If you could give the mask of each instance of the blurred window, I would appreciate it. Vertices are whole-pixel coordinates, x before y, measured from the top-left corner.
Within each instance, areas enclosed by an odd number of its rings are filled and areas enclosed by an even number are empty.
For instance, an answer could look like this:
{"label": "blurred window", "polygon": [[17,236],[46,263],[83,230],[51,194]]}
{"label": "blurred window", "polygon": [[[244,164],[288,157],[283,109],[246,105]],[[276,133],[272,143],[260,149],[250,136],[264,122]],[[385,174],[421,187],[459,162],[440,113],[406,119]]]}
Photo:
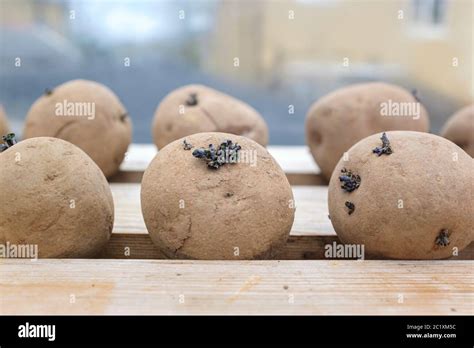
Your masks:
{"label": "blurred window", "polygon": [[438,26],[444,24],[446,5],[445,0],[413,0],[414,14],[414,21],[419,24],[423,25],[427,25]]}
{"label": "blurred window", "polygon": [[447,29],[446,14],[448,3],[444,0],[412,0],[411,4],[412,16],[411,25],[406,28],[408,28],[408,32],[412,37],[424,40],[442,40],[446,39]]}

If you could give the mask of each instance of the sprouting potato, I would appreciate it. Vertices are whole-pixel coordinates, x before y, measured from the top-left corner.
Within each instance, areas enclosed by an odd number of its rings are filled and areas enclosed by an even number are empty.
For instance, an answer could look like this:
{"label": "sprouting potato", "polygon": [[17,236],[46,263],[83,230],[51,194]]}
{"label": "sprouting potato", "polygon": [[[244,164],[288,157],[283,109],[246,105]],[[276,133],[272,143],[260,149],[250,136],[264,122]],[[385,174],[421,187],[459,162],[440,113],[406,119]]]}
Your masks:
{"label": "sprouting potato", "polygon": [[402,259],[441,259],[455,256],[473,240],[474,234],[473,193],[474,185],[474,160],[455,144],[441,137],[427,133],[408,131],[392,131],[381,134],[376,134],[363,139],[349,149],[347,161],[341,158],[333,173],[329,184],[328,203],[331,221],[338,236],[343,243],[363,245],[367,255],[376,257]]}
{"label": "sprouting potato", "polygon": [[306,122],[306,139],[312,154],[320,169],[322,174],[326,179],[330,178],[334,168],[339,160],[348,149],[358,141],[372,134],[392,130],[408,130],[428,132],[429,128],[429,122],[428,113],[415,95],[400,87],[390,84],[377,82],[358,84],[339,89],[323,97],[314,103],[308,112]]}
{"label": "sprouting potato", "polygon": [[213,132],[195,134],[175,141],[162,148],[145,171],[141,188],[141,206],[146,225],[152,240],[168,257],[175,258],[208,259],[249,259],[272,258],[278,256],[286,242],[294,219],[294,205],[292,191],[285,174],[265,148],[248,138],[231,134]]}
{"label": "sprouting potato", "polygon": [[187,85],[171,92],[165,97],[156,109],[152,127],[154,143],[160,149],[172,141],[195,133],[206,132],[223,132],[245,136],[264,146],[268,144],[268,129],[266,123],[258,112],[249,105],[235,98],[214,89],[201,85]]}
{"label": "sprouting potato", "polygon": [[56,138],[46,137],[37,137],[18,142],[0,153],[0,165],[2,169],[0,177],[0,194],[2,205],[0,216],[0,244],[21,245],[37,245],[39,258],[78,258],[96,256],[109,240],[112,230],[114,218],[114,207],[111,191],[103,173],[90,157],[73,144]]}
{"label": "sprouting potato", "polygon": [[31,107],[27,115],[23,136],[24,139],[43,136],[56,137],[70,142],[82,149],[95,161],[106,177],[110,177],[117,172],[131,141],[132,127],[130,118],[126,110],[116,95],[107,87],[96,82],[84,80],[71,80],[51,90],[47,90]]}

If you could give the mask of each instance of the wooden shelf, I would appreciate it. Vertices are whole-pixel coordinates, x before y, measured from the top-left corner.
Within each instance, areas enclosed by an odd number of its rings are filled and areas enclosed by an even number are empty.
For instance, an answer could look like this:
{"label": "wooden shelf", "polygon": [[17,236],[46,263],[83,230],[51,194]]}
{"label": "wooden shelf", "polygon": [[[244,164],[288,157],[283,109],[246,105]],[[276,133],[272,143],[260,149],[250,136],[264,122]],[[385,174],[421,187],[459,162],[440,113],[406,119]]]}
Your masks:
{"label": "wooden shelf", "polygon": [[[320,176],[320,171],[310,154],[309,149],[305,146],[270,146],[267,148],[286,174],[291,185],[323,185],[328,183]],[[148,144],[132,144],[129,149],[123,163],[122,163],[120,172],[110,179],[111,182],[123,182],[140,183],[144,171],[148,165],[157,153],[156,146]]]}
{"label": "wooden shelf", "polygon": [[167,260],[153,244],[146,230],[140,207],[140,181],[144,171],[156,152],[153,145],[133,144],[119,174],[112,178],[111,185],[115,207],[115,221],[111,241],[98,259],[68,259],[28,260],[0,259],[0,314],[389,314],[404,315],[473,314],[474,288],[473,266],[474,242],[454,259],[439,261],[351,260],[329,260],[324,257],[325,245],[339,242],[328,217],[327,188],[306,147],[268,147],[286,173],[292,186],[296,203],[295,221],[287,244],[278,260],[256,261],[213,261]]}
{"label": "wooden shelf", "polygon": [[[295,219],[289,240],[283,253],[279,258],[283,260],[314,259],[324,259],[324,246],[339,241],[328,217],[327,198],[327,186],[294,186],[293,189],[296,205]],[[112,183],[111,187],[115,204],[115,219],[114,230],[111,240],[102,257],[107,258],[121,258],[150,259],[165,258],[153,244],[146,229],[140,206],[140,185],[133,183]],[[474,253],[474,244],[472,243],[455,258],[459,260],[472,260]],[[125,255],[125,249],[131,253],[129,257]]]}
{"label": "wooden shelf", "polygon": [[394,314],[399,315],[472,314],[473,292],[472,262],[466,261],[425,261],[421,262],[399,261],[201,261],[162,260],[3,260],[0,265],[3,279],[0,288],[2,314],[347,314]]}

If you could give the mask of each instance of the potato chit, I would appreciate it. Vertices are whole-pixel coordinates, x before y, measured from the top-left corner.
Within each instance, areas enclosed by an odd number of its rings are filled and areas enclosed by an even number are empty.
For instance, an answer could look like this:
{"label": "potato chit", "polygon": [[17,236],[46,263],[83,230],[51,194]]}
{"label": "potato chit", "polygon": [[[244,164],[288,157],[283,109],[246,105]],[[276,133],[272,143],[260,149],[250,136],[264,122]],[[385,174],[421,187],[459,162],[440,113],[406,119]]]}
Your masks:
{"label": "potato chit", "polygon": [[321,170],[323,176],[329,179],[338,161],[348,149],[358,141],[372,134],[389,130],[409,130],[427,132],[429,128],[428,113],[415,95],[400,87],[390,84],[377,82],[358,84],[339,89],[321,98],[312,105],[308,112],[306,120],[306,140],[313,156]]}
{"label": "potato chit", "polygon": [[474,157],[474,103],[460,110],[450,117],[444,126],[440,135],[450,140],[459,146],[464,150],[472,157]]}
{"label": "potato chit", "polygon": [[159,149],[177,139],[193,134],[203,132],[223,132],[245,136],[264,146],[268,144],[268,129],[266,123],[258,112],[249,105],[235,98],[211,88],[201,85],[188,85],[177,89],[168,94],[158,106],[155,112],[152,128],[154,142]]}
{"label": "potato chit", "polygon": [[105,246],[110,237],[114,219],[114,209],[111,191],[101,170],[82,150],[70,143],[57,138],[39,137],[25,140],[12,145],[0,153],[0,194],[2,205],[0,212],[0,244],[21,245],[37,245],[40,258],[78,258],[95,256]]}
{"label": "potato chit", "polygon": [[[278,256],[286,242],[294,219],[294,207],[292,190],[284,173],[266,149],[249,138],[225,133],[199,133],[174,141],[161,149],[145,171],[141,188],[141,204],[143,217],[152,240],[169,258],[215,259],[251,259],[272,258]],[[225,164],[219,157],[226,156]],[[193,144],[191,150],[186,144]]]}
{"label": "potato chit", "polygon": [[10,133],[1,137],[0,136],[1,141],[0,142],[0,152],[6,151],[7,149],[11,147],[17,143],[15,134],[14,133]]}
{"label": "potato chit", "polygon": [[131,141],[132,125],[126,110],[116,95],[107,87],[96,82],[84,80],[74,80],[65,83],[53,89],[48,89],[31,107],[27,115],[23,138],[46,136],[59,138],[71,142],[83,150],[95,161],[106,177],[110,177],[118,170]]}
{"label": "potato chit", "polygon": [[[348,150],[348,160],[341,159],[334,170],[329,184],[328,203],[331,222],[338,236],[343,243],[352,244],[363,244],[368,256],[401,259],[440,259],[452,257],[470,244],[474,236],[473,192],[474,186],[474,160],[455,144],[441,137],[427,133],[408,131],[391,131],[384,134],[376,134],[363,139]],[[354,190],[348,191],[342,185],[349,171],[354,176],[360,177],[360,182]],[[375,149],[388,148],[392,150],[381,154]]]}

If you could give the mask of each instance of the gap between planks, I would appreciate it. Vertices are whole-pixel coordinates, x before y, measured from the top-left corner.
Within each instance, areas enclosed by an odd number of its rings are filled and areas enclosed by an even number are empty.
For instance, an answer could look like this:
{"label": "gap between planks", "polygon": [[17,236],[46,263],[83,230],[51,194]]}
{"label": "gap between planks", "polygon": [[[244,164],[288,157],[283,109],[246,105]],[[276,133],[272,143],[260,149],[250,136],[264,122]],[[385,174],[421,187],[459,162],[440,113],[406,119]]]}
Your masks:
{"label": "gap between planks", "polygon": [[164,260],[41,260],[33,261],[5,259],[0,261],[0,314],[226,314],[340,314],[375,315],[379,314],[406,315],[472,315],[472,306],[474,298],[473,274],[465,271],[473,266],[469,261],[230,261],[225,262]]}

